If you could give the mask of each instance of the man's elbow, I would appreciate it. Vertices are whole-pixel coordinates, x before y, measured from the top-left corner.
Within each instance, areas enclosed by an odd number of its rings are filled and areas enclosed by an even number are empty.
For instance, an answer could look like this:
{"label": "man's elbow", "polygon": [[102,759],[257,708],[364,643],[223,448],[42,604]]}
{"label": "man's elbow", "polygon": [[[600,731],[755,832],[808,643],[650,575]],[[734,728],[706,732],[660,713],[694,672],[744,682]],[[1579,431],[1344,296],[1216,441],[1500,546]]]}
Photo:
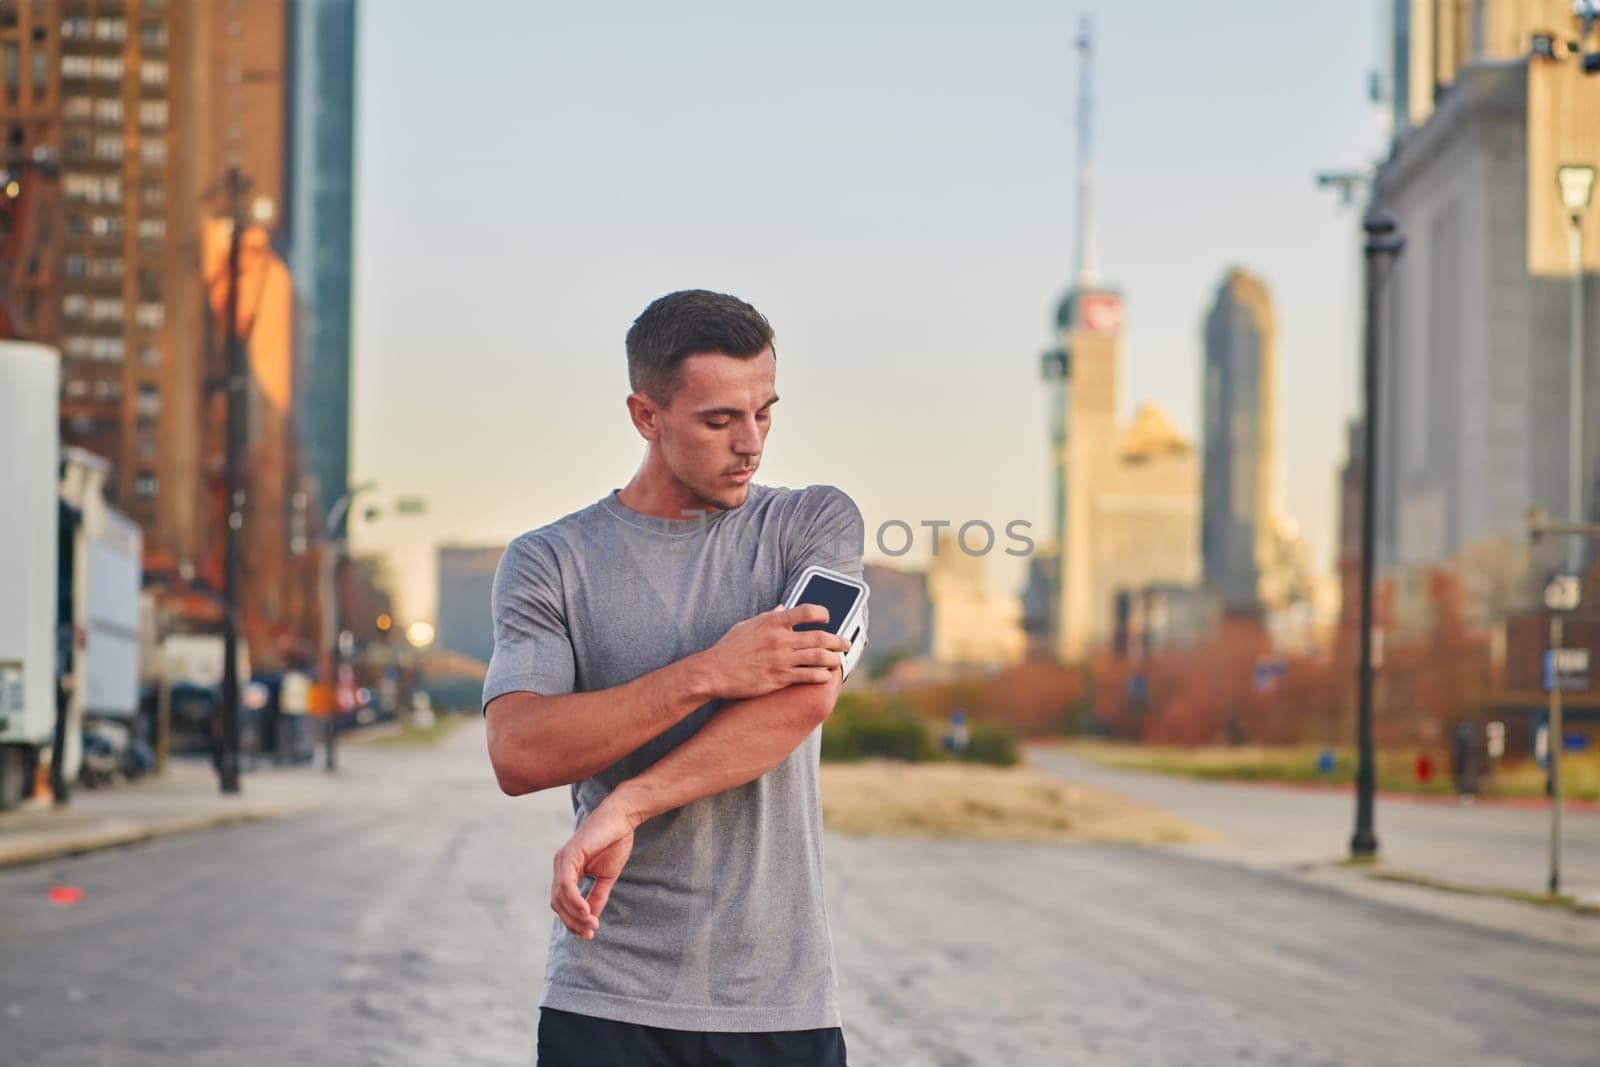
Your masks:
{"label": "man's elbow", "polygon": [[540,746],[532,744],[515,729],[511,721],[515,713],[495,706],[515,695],[508,694],[491,702],[485,713],[488,750],[497,785],[508,796],[521,796],[539,791],[555,783],[549,782],[534,757]]}
{"label": "man's elbow", "polygon": [[839,668],[832,668],[829,673],[829,678],[826,682],[803,685],[804,711],[812,728],[820,727],[830,715],[836,703],[842,684],[842,676]]}

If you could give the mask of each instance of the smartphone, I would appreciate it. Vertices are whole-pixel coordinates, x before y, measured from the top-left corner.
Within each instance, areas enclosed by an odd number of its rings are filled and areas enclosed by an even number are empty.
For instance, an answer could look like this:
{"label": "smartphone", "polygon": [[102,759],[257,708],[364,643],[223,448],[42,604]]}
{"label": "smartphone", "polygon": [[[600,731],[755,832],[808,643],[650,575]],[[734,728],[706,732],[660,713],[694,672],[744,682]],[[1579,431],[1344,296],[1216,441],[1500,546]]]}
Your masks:
{"label": "smartphone", "polygon": [[864,608],[870,591],[865,582],[831,569],[813,565],[804,570],[796,584],[794,593],[785,601],[784,607],[793,607],[803,603],[819,604],[828,609],[828,622],[804,623],[795,626],[796,631],[823,630],[845,636],[851,643],[851,649],[844,656],[843,673],[846,678],[865,648]]}

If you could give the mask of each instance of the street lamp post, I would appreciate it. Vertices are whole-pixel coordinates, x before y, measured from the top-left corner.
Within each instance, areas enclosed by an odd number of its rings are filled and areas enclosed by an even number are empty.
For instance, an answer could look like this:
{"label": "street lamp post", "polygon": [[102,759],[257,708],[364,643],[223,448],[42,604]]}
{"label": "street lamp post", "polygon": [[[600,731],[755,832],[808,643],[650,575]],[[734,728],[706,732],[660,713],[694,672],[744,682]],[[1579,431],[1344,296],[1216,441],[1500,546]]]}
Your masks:
{"label": "street lamp post", "polygon": [[325,609],[324,618],[331,621],[331,644],[327,645],[330,656],[330,676],[326,681],[331,683],[334,699],[331,707],[325,709],[324,735],[325,771],[336,771],[336,736],[337,732],[339,676],[344,657],[345,620],[339,591],[344,580],[347,549],[347,516],[355,496],[374,488],[373,482],[346,489],[331,507],[325,523],[325,540],[331,552],[323,561],[323,590]]}
{"label": "street lamp post", "polygon": [[1557,168],[1558,187],[1570,220],[1569,242],[1571,258],[1570,287],[1568,493],[1568,521],[1576,529],[1568,535],[1566,561],[1567,581],[1554,582],[1546,592],[1546,602],[1551,611],[1548,720],[1546,730],[1551,813],[1549,891],[1553,895],[1560,892],[1563,800],[1560,767],[1564,736],[1560,661],[1564,642],[1563,612],[1574,608],[1582,569],[1583,536],[1575,531],[1585,520],[1582,497],[1583,478],[1584,338],[1582,216],[1591,199],[1595,176],[1594,166],[1565,164]]}
{"label": "street lamp post", "polygon": [[[1570,219],[1569,242],[1570,249],[1569,422],[1568,518],[1571,523],[1582,523],[1587,517],[1582,513],[1584,384],[1584,322],[1582,232],[1582,217],[1591,200],[1595,177],[1594,166],[1569,164],[1558,167],[1557,176],[1562,201]],[[1582,537],[1570,536],[1568,540],[1567,565],[1569,573],[1577,574],[1581,565]]]}
{"label": "street lamp post", "polygon": [[[332,635],[332,643],[326,646],[330,655],[330,675],[334,696],[333,707],[327,709],[324,727],[325,771],[336,771],[336,746],[340,668],[353,650],[353,636],[348,629],[341,593],[348,565],[348,518],[352,503],[357,496],[376,488],[371,482],[345,489],[330,509],[324,525],[324,538],[331,551],[323,561],[322,582],[325,609],[324,616]],[[405,498],[398,502],[395,509],[398,514],[413,515],[424,513],[427,505],[415,498]]]}
{"label": "street lamp post", "polygon": [[244,226],[243,199],[250,184],[236,167],[228,169],[225,185],[232,224],[227,262],[228,282],[224,323],[226,403],[224,461],[225,522],[224,539],[224,657],[221,702],[221,734],[219,774],[222,793],[239,793],[239,681],[237,667],[240,614],[239,598],[240,570],[239,535],[243,525],[244,499],[241,471],[245,424],[246,374],[238,327],[241,238]]}
{"label": "street lamp post", "polygon": [[1356,822],[1350,845],[1352,858],[1374,857],[1379,848],[1374,828],[1375,760],[1373,741],[1373,652],[1372,643],[1375,573],[1377,452],[1379,405],[1379,351],[1381,295],[1387,264],[1405,247],[1392,217],[1373,211],[1363,220],[1366,285],[1364,360],[1364,455],[1363,460],[1360,652],[1358,686],[1358,756]]}

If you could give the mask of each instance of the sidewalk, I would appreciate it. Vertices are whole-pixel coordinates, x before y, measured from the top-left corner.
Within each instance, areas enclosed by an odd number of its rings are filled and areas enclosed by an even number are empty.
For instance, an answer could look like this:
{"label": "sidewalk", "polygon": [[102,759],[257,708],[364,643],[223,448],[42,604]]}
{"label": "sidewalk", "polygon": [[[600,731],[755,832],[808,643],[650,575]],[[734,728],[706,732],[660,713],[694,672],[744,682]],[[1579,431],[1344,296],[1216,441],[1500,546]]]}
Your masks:
{"label": "sidewalk", "polygon": [[1222,840],[1173,848],[1221,862],[1267,870],[1336,891],[1526,937],[1600,950],[1600,919],[1592,912],[1600,903],[1600,812],[1570,809],[1564,822],[1563,887],[1581,907],[1542,906],[1497,894],[1537,895],[1546,887],[1549,813],[1518,804],[1415,803],[1415,794],[1380,795],[1375,813],[1381,860],[1373,866],[1344,866],[1354,814],[1351,790],[1285,788],[1261,783],[1219,782],[1103,767],[1058,747],[1028,746],[1027,761],[1050,774],[1117,792],[1171,812],[1219,834]]}
{"label": "sidewalk", "polygon": [[276,818],[325,804],[339,782],[321,769],[320,754],[317,763],[281,766],[264,763],[241,774],[241,793],[222,795],[213,766],[207,758],[173,758],[164,774],[100,789],[74,788],[68,805],[57,809],[48,799],[30,801],[15,810],[0,815],[0,869],[166,836],[242,822]]}

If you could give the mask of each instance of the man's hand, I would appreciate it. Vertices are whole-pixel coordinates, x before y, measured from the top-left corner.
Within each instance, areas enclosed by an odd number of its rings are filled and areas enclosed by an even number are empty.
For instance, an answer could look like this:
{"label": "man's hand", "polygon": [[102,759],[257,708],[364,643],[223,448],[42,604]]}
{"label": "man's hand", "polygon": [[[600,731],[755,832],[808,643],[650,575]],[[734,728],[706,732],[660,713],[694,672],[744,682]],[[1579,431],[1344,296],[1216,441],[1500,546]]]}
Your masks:
{"label": "man's hand", "polygon": [[[551,906],[570,932],[585,940],[592,940],[612,888],[631,854],[634,842],[634,831],[641,820],[623,804],[609,797],[594,810],[570,839],[555,855],[551,895]],[[583,875],[593,875],[596,879],[586,899],[578,888]]]}
{"label": "man's hand", "polygon": [[840,666],[842,654],[850,648],[849,640],[822,630],[795,631],[796,624],[828,622],[828,609],[818,604],[802,604],[792,608],[777,607],[734,625],[714,646],[700,654],[714,692],[721,698],[732,700],[758,697],[797,683],[820,683],[828,680],[830,668]]}

